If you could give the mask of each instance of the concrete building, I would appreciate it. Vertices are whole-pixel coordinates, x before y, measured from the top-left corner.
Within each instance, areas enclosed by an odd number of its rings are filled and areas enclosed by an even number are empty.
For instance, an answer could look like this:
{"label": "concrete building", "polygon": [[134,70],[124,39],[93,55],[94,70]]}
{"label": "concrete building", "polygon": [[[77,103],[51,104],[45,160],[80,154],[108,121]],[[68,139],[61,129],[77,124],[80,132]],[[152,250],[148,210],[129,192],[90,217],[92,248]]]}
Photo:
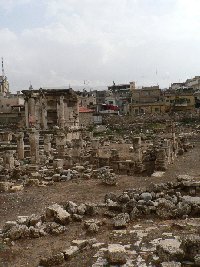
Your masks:
{"label": "concrete building", "polygon": [[185,86],[188,88],[193,88],[195,90],[200,90],[200,76],[195,76],[195,77],[191,79],[187,79],[185,83]]}
{"label": "concrete building", "polygon": [[170,90],[166,90],[164,93],[164,101],[166,109],[166,112],[173,111],[189,111],[194,109],[195,107],[195,99],[194,90],[191,88],[183,88],[185,89]]}
{"label": "concrete building", "polygon": [[25,102],[25,109],[26,127],[29,128],[34,127],[38,129],[50,129],[57,125],[58,126],[63,129],[66,128],[75,128],[79,126],[79,116],[78,97],[76,93],[71,89],[44,89],[40,88],[39,90],[23,90],[22,92],[24,96]]}
{"label": "concrete building", "polygon": [[177,89],[184,88],[185,87],[185,83],[179,83],[181,82],[177,83],[172,83],[169,89],[176,90]]}
{"label": "concrete building", "polygon": [[96,94],[91,91],[90,90],[89,92],[85,90],[82,92],[79,91],[75,93],[78,95],[79,101],[79,105],[80,107],[91,108],[96,108],[96,103],[97,105],[96,98]]}
{"label": "concrete building", "polygon": [[95,90],[91,92],[94,94],[94,95],[96,99],[96,104],[98,105],[104,103],[105,103],[105,99],[107,95],[107,90],[101,90],[97,91],[99,90]]}
{"label": "concrete building", "polygon": [[165,111],[165,107],[164,103],[160,102],[155,102],[157,103],[144,103],[130,104],[129,111],[130,109],[130,114],[134,115],[143,114],[160,113],[164,113]]}
{"label": "concrete building", "polygon": [[132,92],[132,98],[131,103],[129,108],[130,112],[130,114],[135,114],[154,113],[160,113],[165,112],[165,107],[163,101],[163,95],[161,89],[157,86],[152,86],[150,87],[143,87],[140,89],[133,89]]}
{"label": "concrete building", "polygon": [[150,87],[143,87],[140,89],[138,89],[132,90],[132,103],[136,104],[139,103],[153,103],[158,102],[162,100],[162,93],[160,88],[158,87],[160,86],[152,86]]}
{"label": "concrete building", "polygon": [[79,107],[79,118],[80,126],[82,126],[86,127],[92,125],[94,123],[93,114],[94,111],[91,109],[89,109],[85,107]]}
{"label": "concrete building", "polygon": [[121,114],[127,114],[129,105],[131,103],[132,91],[135,90],[135,82],[131,82],[128,84],[120,84],[116,85],[114,81],[112,86],[108,86],[108,90],[110,91],[112,97],[115,101],[115,105],[118,106],[120,115]]}
{"label": "concrete building", "polygon": [[21,92],[17,92],[17,94],[8,94],[5,96],[0,96],[0,113],[9,113],[11,112],[18,107],[20,107],[19,108],[24,106],[24,99],[22,94],[19,93]]}

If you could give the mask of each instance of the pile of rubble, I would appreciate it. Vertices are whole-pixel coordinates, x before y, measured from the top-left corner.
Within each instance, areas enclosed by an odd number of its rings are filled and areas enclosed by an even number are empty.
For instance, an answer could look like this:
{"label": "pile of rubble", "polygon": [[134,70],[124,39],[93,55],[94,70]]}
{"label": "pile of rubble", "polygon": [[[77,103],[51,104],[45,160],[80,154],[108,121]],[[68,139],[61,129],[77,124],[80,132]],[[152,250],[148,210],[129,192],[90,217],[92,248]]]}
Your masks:
{"label": "pile of rubble", "polygon": [[[143,267],[152,267],[156,266],[161,267],[168,267],[191,266],[198,267],[200,263],[200,236],[198,235],[191,234],[185,237],[183,236],[172,236],[153,239],[148,243],[145,239],[149,234],[150,230],[156,230],[156,227],[147,230],[147,232],[140,230],[135,230],[125,233],[121,233],[116,232],[115,235],[116,239],[119,240],[119,235],[124,236],[130,236],[138,241],[126,245],[118,243],[104,243],[98,242],[95,238],[82,240],[73,240],[68,248],[61,250],[55,254],[45,257],[40,260],[39,266],[58,266],[73,259],[76,256],[78,260],[79,255],[89,250],[94,255],[93,257],[97,261],[91,266],[94,267],[113,266],[130,267],[134,266]],[[139,232],[142,237],[138,238]]]}
{"label": "pile of rubble", "polygon": [[97,206],[92,203],[85,203],[87,204],[82,203],[79,205],[71,201],[69,201],[63,206],[56,204],[54,204],[46,208],[45,212],[41,215],[37,215],[33,214],[30,216],[18,216],[18,219],[15,221],[9,221],[5,223],[2,230],[1,230],[3,238],[8,241],[11,240],[17,240],[17,239],[30,237],[31,238],[35,238],[47,235],[48,234],[58,234],[62,233],[67,230],[66,226],[73,221],[82,221],[84,215],[94,216],[97,212]]}
{"label": "pile of rubble", "polygon": [[83,251],[91,249],[97,242],[95,239],[88,239],[84,240],[74,240],[72,241],[72,245],[61,251],[51,256],[42,258],[40,261],[39,266],[45,266],[43,267],[50,266],[57,266],[62,264],[70,260],[77,255]]}
{"label": "pile of rubble", "polygon": [[117,177],[115,173],[113,173],[113,170],[108,166],[104,166],[106,167],[99,168],[99,169],[95,171],[96,175],[97,178],[100,179],[103,184],[110,185],[116,185],[117,183]]}
{"label": "pile of rubble", "polygon": [[200,197],[194,196],[200,188],[200,181],[195,181],[191,178],[183,175],[178,177],[177,182],[173,183],[172,182],[160,184],[153,184],[150,186],[150,190],[146,191],[139,190],[128,190],[124,192],[118,196],[116,194],[110,193],[105,196],[105,201],[107,205],[108,210],[106,211],[105,215],[113,218],[114,223],[114,227],[119,228],[125,228],[130,220],[134,220],[137,218],[158,218],[162,219],[185,218],[188,216],[194,217],[198,217],[200,214]]}
{"label": "pile of rubble", "polygon": [[[88,250],[94,254],[94,261],[93,267],[110,265],[131,266],[147,266],[151,267],[156,266],[164,267],[179,266],[185,262],[190,262],[191,266],[199,266],[200,252],[200,238],[197,225],[199,221],[195,224],[190,223],[189,218],[200,217],[200,197],[198,197],[200,186],[200,182],[194,180],[190,176],[182,175],[178,177],[176,182],[172,183],[152,184],[148,190],[127,190],[119,195],[111,193],[105,195],[105,203],[94,204],[88,203],[77,204],[71,201],[69,201],[62,205],[54,204],[46,208],[45,212],[41,215],[21,216],[15,221],[7,221],[3,227],[1,236],[5,242],[16,240],[22,238],[36,238],[51,234],[57,235],[66,231],[69,225],[74,221],[82,223],[82,229],[85,229],[85,234],[98,234],[100,227],[113,227],[109,238],[110,242],[101,243],[94,239],[74,240],[70,246],[53,255],[43,257],[40,261],[40,266],[57,266],[76,257],[81,253]],[[129,229],[132,222],[136,223],[145,222],[148,226],[141,226],[136,224],[133,230]],[[178,235],[169,233],[169,229],[181,229]],[[171,226],[162,222],[171,219]],[[196,233],[190,231],[194,224]],[[101,170],[97,173],[101,176],[105,172]],[[189,232],[185,235],[185,228]],[[124,243],[119,240],[126,240]],[[106,216],[111,219],[105,219]]]}

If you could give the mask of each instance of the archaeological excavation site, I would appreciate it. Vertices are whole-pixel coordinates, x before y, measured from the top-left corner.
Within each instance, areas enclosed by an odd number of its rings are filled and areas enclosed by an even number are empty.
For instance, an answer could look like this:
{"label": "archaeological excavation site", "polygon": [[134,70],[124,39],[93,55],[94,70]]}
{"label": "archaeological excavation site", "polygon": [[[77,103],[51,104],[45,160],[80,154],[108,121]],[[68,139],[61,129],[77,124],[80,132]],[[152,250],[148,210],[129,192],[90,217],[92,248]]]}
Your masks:
{"label": "archaeological excavation site", "polygon": [[[72,267],[200,267],[200,117],[198,108],[187,108],[179,102],[167,111],[158,110],[151,107],[152,112],[141,111],[137,114],[131,113],[131,103],[128,112],[124,112],[114,105],[99,104],[100,96],[70,89],[24,89],[19,96],[24,100],[23,104],[13,104],[11,111],[0,114],[0,267],[46,267],[51,266]],[[161,89],[149,88],[144,90],[152,91]],[[102,110],[93,108],[101,105]],[[170,95],[167,90],[164,96]]]}

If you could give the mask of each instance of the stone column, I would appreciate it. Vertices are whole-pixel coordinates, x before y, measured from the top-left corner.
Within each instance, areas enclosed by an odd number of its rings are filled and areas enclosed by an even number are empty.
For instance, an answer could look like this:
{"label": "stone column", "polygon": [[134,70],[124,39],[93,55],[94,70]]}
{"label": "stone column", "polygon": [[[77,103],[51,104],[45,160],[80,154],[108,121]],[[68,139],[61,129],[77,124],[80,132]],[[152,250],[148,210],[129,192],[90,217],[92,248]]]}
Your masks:
{"label": "stone column", "polygon": [[170,140],[164,139],[163,143],[163,147],[165,150],[168,164],[172,163],[171,162],[171,149]]}
{"label": "stone column", "polygon": [[114,161],[119,161],[119,151],[116,149],[111,149],[111,160]]}
{"label": "stone column", "polygon": [[138,162],[142,161],[142,157],[141,142],[141,137],[134,137],[132,138],[133,144],[133,148],[134,156],[137,162]]}
{"label": "stone column", "polygon": [[50,156],[51,152],[51,134],[45,134],[44,137],[44,149],[45,155]]}
{"label": "stone column", "polygon": [[67,101],[64,103],[64,114],[66,122],[66,126],[69,127],[70,125],[70,113],[68,112],[70,112]]}
{"label": "stone column", "polygon": [[35,100],[35,127],[38,129],[42,128],[41,127],[41,117],[40,115],[41,105],[40,101],[37,97]]}
{"label": "stone column", "polygon": [[30,151],[31,162],[32,164],[36,164],[39,163],[39,132],[34,128],[32,129],[31,130],[29,134]]}
{"label": "stone column", "polygon": [[58,158],[61,159],[63,159],[65,156],[65,149],[66,141],[66,137],[64,133],[58,133],[58,135],[56,137],[56,146],[58,154]]}
{"label": "stone column", "polygon": [[41,128],[44,130],[48,129],[47,128],[47,111],[44,103],[42,103],[41,110]]}
{"label": "stone column", "polygon": [[77,113],[77,116],[75,118],[75,123],[74,121],[75,126],[79,126],[79,105],[78,100],[74,107],[74,111],[76,115]]}
{"label": "stone column", "polygon": [[14,169],[15,165],[14,167],[14,155],[13,157],[14,151],[11,151],[9,150],[5,152],[4,156],[3,160],[4,158],[4,164],[5,168],[9,170]]}
{"label": "stone column", "polygon": [[144,169],[144,166],[142,160],[142,156],[141,141],[141,137],[133,137],[132,139],[133,145],[134,159],[135,163],[135,167],[134,172],[137,173],[142,173]]}
{"label": "stone column", "polygon": [[42,95],[40,95],[40,115],[41,129],[46,130],[47,128],[47,105],[46,98]]}
{"label": "stone column", "polygon": [[72,157],[73,157],[77,158],[81,156],[81,149],[82,149],[80,140],[78,139],[74,139],[72,143],[73,144]]}
{"label": "stone column", "polygon": [[57,171],[59,169],[63,169],[63,159],[54,159],[53,161],[53,165],[54,171]]}
{"label": "stone column", "polygon": [[35,116],[35,100],[32,96],[29,100],[29,106],[30,114],[33,116]]}
{"label": "stone column", "polygon": [[24,134],[25,133],[21,132],[17,134],[17,150],[18,158],[19,160],[23,160],[24,158],[24,142],[23,137],[24,139]]}
{"label": "stone column", "polygon": [[10,132],[3,132],[1,133],[2,137],[2,141],[5,142],[10,143],[10,142],[12,139],[12,133]]}
{"label": "stone column", "polygon": [[25,99],[25,113],[26,127],[29,128],[29,112],[28,105],[28,101],[29,100]]}
{"label": "stone column", "polygon": [[155,170],[158,171],[166,171],[167,169],[166,154],[165,150],[166,149],[162,148],[157,151],[157,152],[155,164]]}
{"label": "stone column", "polygon": [[95,140],[94,137],[91,141],[92,151],[91,149],[90,161],[98,167],[99,167],[99,153],[100,155],[99,150],[99,139],[96,138]]}
{"label": "stone column", "polygon": [[64,96],[61,96],[60,99],[59,114],[59,127],[63,129],[64,129],[65,125],[65,116],[64,101]]}
{"label": "stone column", "polygon": [[35,100],[32,96],[31,98],[29,98],[28,106],[29,108],[29,112],[28,116],[29,124],[28,122],[29,127],[35,126],[36,122],[35,111]]}

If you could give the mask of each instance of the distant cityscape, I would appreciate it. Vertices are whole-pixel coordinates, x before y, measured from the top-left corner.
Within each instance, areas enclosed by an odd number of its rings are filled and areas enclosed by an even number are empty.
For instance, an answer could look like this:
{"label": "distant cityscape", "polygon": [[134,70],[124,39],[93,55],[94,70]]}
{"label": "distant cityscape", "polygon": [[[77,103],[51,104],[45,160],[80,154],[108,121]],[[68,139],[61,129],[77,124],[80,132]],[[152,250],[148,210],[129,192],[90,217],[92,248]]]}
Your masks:
{"label": "distant cityscape", "polygon": [[[137,84],[133,81],[129,83],[117,84],[113,81],[111,85],[108,86],[106,90],[88,90],[84,89],[80,90],[74,90],[70,88],[78,98],[78,108],[80,125],[87,126],[94,123],[101,123],[103,115],[132,115],[137,116],[141,114],[163,113],[167,113],[183,111],[192,111],[200,107],[200,76],[195,76],[194,78],[181,82],[175,82],[167,89],[161,89],[158,85],[137,87]],[[27,90],[18,91],[18,92],[14,94],[10,92],[8,79],[4,73],[3,60],[2,61],[2,74],[0,77],[0,119],[1,123],[7,123],[20,122],[21,125],[25,125],[26,117],[30,95],[34,98],[35,93],[44,91],[46,92],[51,91],[51,95],[57,95],[59,91],[61,95],[68,89],[52,88],[41,88],[35,89],[31,84]],[[53,107],[51,111],[51,105],[47,108],[48,112],[47,117],[51,117],[49,114],[55,113],[53,122],[57,124],[58,118],[58,112]],[[31,115],[32,121],[37,122],[35,111]],[[47,119],[51,125],[51,119]]]}

